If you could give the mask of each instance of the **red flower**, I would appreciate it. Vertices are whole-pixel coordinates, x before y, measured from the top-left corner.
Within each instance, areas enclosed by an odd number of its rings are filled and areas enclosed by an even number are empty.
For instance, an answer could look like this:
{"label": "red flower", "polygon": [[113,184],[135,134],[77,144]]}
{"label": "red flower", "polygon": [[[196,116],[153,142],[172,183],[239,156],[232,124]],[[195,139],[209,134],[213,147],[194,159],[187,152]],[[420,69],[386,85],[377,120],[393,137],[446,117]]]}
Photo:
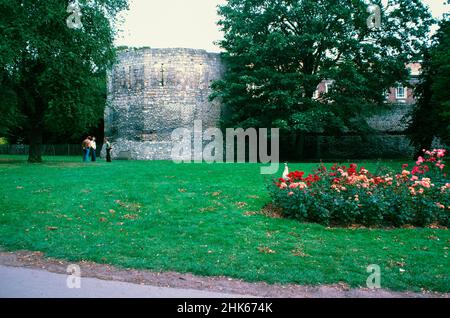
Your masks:
{"label": "red flower", "polygon": [[304,172],[295,171],[294,174],[296,178],[301,179],[303,178],[304,174]]}
{"label": "red flower", "polygon": [[407,168],[408,168],[409,165],[407,164],[403,164],[402,167],[403,170]]}
{"label": "red flower", "polygon": [[374,179],[374,183],[377,185],[381,183],[384,183],[384,180],[380,177],[375,177]]}
{"label": "red flower", "polygon": [[299,180],[301,181],[303,177],[304,173],[304,172],[299,171],[296,171],[289,173],[288,176],[291,180]]}
{"label": "red flower", "polygon": [[353,175],[356,174],[356,169],[352,167],[350,167],[347,171],[347,172],[349,175]]}

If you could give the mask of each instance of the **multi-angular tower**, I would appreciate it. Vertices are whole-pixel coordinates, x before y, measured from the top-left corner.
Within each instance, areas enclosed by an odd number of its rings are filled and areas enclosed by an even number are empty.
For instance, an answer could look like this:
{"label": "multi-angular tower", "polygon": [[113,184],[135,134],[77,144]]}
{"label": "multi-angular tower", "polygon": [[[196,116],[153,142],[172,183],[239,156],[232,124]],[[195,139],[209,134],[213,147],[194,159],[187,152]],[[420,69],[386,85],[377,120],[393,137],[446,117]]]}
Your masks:
{"label": "multi-angular tower", "polygon": [[105,136],[110,138],[114,148],[113,155],[117,157],[127,157],[131,159],[154,160],[161,160],[170,159],[172,146],[171,134],[174,129],[184,127],[192,129],[194,120],[202,119],[204,127],[217,127],[221,109],[219,102],[211,102],[207,99],[211,93],[210,85],[216,80],[222,78],[223,68],[219,54],[193,49],[144,49],[130,49],[120,52],[118,56],[118,61],[108,77],[108,103],[105,113]]}

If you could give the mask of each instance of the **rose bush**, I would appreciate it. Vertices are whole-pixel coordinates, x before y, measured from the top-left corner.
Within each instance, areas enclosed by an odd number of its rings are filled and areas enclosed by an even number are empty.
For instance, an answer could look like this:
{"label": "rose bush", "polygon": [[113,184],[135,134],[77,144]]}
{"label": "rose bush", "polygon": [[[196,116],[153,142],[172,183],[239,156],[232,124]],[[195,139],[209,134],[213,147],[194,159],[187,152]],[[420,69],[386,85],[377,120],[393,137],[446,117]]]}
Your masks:
{"label": "rose bush", "polygon": [[342,225],[359,224],[369,226],[392,226],[397,227],[405,225],[421,226],[436,225],[448,226],[450,217],[450,181],[446,180],[445,163],[446,149],[436,149],[431,151],[424,151],[425,156],[419,157],[412,169],[405,163],[399,172],[387,172],[380,175],[373,174],[363,167],[358,167],[355,163],[348,166],[333,165],[329,171],[324,165],[320,165],[317,170],[307,176],[301,171],[291,172],[286,179],[280,178],[268,187],[274,205],[280,208],[285,216],[305,222],[313,222],[328,225]]}

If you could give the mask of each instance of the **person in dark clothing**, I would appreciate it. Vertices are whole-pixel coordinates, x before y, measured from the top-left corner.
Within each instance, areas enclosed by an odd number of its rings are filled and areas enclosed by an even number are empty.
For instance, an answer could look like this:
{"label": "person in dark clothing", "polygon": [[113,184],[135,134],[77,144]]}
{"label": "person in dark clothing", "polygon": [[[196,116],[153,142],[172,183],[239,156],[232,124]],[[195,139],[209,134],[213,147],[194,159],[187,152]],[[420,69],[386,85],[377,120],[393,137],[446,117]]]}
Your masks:
{"label": "person in dark clothing", "polygon": [[111,144],[108,139],[109,138],[105,138],[104,141],[104,142],[106,146],[106,161],[108,162],[112,162],[111,155],[112,148]]}

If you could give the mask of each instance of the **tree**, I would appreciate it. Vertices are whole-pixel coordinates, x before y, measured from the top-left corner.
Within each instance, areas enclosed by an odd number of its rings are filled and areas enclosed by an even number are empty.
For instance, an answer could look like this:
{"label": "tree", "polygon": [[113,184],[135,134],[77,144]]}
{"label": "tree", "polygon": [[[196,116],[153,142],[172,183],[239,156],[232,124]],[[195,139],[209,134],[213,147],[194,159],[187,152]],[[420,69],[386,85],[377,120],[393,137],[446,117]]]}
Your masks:
{"label": "tree", "polygon": [[433,38],[432,47],[425,49],[421,76],[420,81],[415,90],[415,95],[418,101],[412,113],[410,124],[408,130],[412,144],[415,146],[417,154],[421,153],[423,149],[430,149],[433,141],[435,137],[439,138],[445,144],[450,144],[450,91],[448,88],[450,81],[450,21],[446,20],[441,20],[439,29]]}
{"label": "tree", "polygon": [[113,42],[116,31],[114,25],[118,13],[128,7],[127,0],[81,0],[82,28],[76,29],[67,27],[66,20],[70,15],[67,11],[68,1],[54,0],[0,0],[0,83],[1,87],[0,110],[5,121],[0,124],[3,128],[18,127],[26,131],[29,137],[30,148],[28,161],[33,162],[42,162],[40,147],[44,130],[48,130],[60,133],[80,134],[87,129],[96,125],[103,115],[106,93],[106,72],[115,60],[115,51]]}
{"label": "tree", "polygon": [[435,136],[436,124],[436,119],[432,111],[432,89],[431,89],[433,82],[430,53],[428,48],[424,49],[421,73],[419,78],[419,82],[414,89],[414,94],[417,102],[410,116],[410,122],[406,131],[409,138],[416,151],[415,150],[414,159],[423,154],[422,153],[422,149],[430,149]]}
{"label": "tree", "polygon": [[450,92],[449,88],[450,78],[450,20],[443,20],[440,24],[440,28],[435,36],[436,46],[432,51],[432,67],[434,70],[433,74],[432,95],[432,102],[436,108],[436,117],[438,121],[436,136],[449,146],[450,142]]}
{"label": "tree", "polygon": [[[387,7],[380,11],[381,26],[372,27],[368,21],[372,14],[364,0],[229,0],[227,4],[219,7],[220,25],[225,34],[224,40],[219,43],[227,51],[222,55],[228,69],[223,79],[214,83],[211,99],[220,98],[228,110],[223,120],[223,126],[258,127],[279,127],[289,138],[289,145],[303,154],[302,150],[306,134],[330,134],[337,135],[348,132],[367,133],[371,131],[364,118],[384,105],[386,90],[398,82],[405,81],[408,75],[405,64],[417,58],[417,53],[427,39],[427,33],[432,20],[429,12],[420,0],[390,0]],[[328,93],[313,98],[317,87],[324,79],[333,83]],[[381,1],[372,1],[381,8]]]}

